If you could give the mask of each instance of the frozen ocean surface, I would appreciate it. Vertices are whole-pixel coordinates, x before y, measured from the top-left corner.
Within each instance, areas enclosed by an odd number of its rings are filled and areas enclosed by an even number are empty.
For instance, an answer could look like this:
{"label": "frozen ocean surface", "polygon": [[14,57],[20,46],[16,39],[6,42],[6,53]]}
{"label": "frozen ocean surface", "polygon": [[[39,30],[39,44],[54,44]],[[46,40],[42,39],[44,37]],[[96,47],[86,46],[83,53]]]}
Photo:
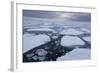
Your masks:
{"label": "frozen ocean surface", "polygon": [[79,31],[71,28],[67,30],[63,30],[60,34],[69,35],[80,35],[84,33],[85,32]]}
{"label": "frozen ocean surface", "polygon": [[87,36],[88,37],[84,37],[82,38],[88,42],[91,42],[91,37]]}
{"label": "frozen ocean surface", "polygon": [[50,41],[50,40],[49,36],[43,34],[41,35],[31,36],[33,35],[27,33],[23,35],[23,52],[26,52],[31,49],[41,45],[49,41]]}
{"label": "frozen ocean surface", "polygon": [[69,47],[67,46],[71,46],[84,45],[85,44],[81,39],[75,36],[64,36],[61,40],[61,45],[64,46]]}
{"label": "frozen ocean surface", "polygon": [[[32,35],[35,33],[27,33],[26,32],[30,31],[37,31],[35,32],[39,31],[37,32],[42,31],[50,31],[54,33],[57,33],[55,32],[59,31],[59,35],[63,35],[62,39],[61,37],[61,42],[60,44],[65,47],[76,46],[71,52],[67,53],[63,56],[57,58],[58,61],[69,60],[74,60],[89,59],[91,58],[91,49],[89,48],[82,48],[84,47],[80,48],[79,47],[77,48],[76,49],[77,45],[82,45],[82,46],[86,44],[87,43],[82,40],[84,40],[90,43],[91,43],[91,29],[90,25],[91,26],[90,22],[83,22],[71,21],[56,19],[48,19],[36,18],[28,17],[24,17],[23,20],[23,25],[24,23],[23,28],[28,30],[26,31],[25,34],[23,34],[23,53],[27,52],[29,50],[41,45],[46,43],[50,41],[51,41],[50,38],[50,36],[44,33],[40,34],[36,35],[38,34]],[[40,49],[35,52],[39,55],[42,55],[43,56],[47,54],[48,52],[47,53],[44,49]],[[41,60],[45,60],[43,59],[45,58],[40,56],[39,59]],[[56,36],[54,36],[51,38],[55,39],[58,37]],[[35,57],[32,58],[37,59],[36,55]],[[88,34],[90,35],[87,35]]]}
{"label": "frozen ocean surface", "polygon": [[78,49],[74,49],[74,50],[70,52],[65,54],[64,56],[58,57],[57,61],[58,59],[58,61],[69,60],[76,60],[89,59],[91,58],[91,51],[92,50],[88,49],[84,48],[86,49],[82,48],[84,49],[80,48]]}
{"label": "frozen ocean surface", "polygon": [[87,33],[88,33],[92,32],[88,29],[86,28],[81,28],[81,31],[83,31]]}
{"label": "frozen ocean surface", "polygon": [[28,29],[27,31],[50,31],[55,32],[55,31],[51,29],[45,28],[34,29],[30,28],[32,29]]}

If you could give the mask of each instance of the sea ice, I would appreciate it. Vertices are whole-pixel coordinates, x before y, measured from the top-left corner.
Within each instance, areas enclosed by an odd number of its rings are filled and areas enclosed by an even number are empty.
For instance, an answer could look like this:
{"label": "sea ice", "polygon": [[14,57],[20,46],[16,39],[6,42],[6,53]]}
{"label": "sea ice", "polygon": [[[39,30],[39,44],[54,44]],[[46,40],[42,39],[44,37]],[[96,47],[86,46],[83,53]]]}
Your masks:
{"label": "sea ice", "polygon": [[74,50],[70,52],[65,54],[64,56],[58,57],[57,61],[58,59],[58,61],[69,60],[76,60],[89,59],[91,58],[91,50],[89,49],[83,49],[79,48],[81,49],[74,49]]}
{"label": "sea ice", "polygon": [[91,37],[89,36],[85,37],[82,38],[88,42],[91,42]]}
{"label": "sea ice", "polygon": [[79,38],[75,36],[64,36],[61,40],[61,45],[66,47],[71,46],[84,45],[85,43]]}
{"label": "sea ice", "polygon": [[39,35],[33,36],[30,34],[27,33],[23,35],[23,53],[24,53],[29,50],[36,47],[46,43],[46,42],[50,41],[50,40],[49,36],[43,34]]}
{"label": "sea ice", "polygon": [[60,34],[67,35],[80,35],[84,33],[85,32],[79,31],[71,28],[67,30],[63,30]]}

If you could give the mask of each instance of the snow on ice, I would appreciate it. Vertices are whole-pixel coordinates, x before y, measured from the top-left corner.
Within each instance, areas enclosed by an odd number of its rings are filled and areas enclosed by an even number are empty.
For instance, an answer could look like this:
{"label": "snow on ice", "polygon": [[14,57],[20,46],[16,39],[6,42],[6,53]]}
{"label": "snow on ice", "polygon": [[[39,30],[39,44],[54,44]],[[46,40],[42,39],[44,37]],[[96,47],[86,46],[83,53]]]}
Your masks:
{"label": "snow on ice", "polygon": [[89,49],[79,48],[81,49],[74,49],[74,50],[70,52],[65,54],[64,56],[58,57],[57,61],[58,59],[58,61],[69,60],[76,60],[89,59],[91,58],[91,50]]}
{"label": "snow on ice", "polygon": [[75,36],[64,36],[61,40],[61,45],[64,46],[69,47],[67,46],[71,46],[84,45],[85,44],[81,39]]}
{"label": "snow on ice", "polygon": [[33,48],[41,45],[46,43],[46,42],[50,41],[50,40],[49,36],[43,34],[42,36],[42,34],[40,35],[33,36],[30,34],[27,33],[23,35],[23,52],[25,52]]}

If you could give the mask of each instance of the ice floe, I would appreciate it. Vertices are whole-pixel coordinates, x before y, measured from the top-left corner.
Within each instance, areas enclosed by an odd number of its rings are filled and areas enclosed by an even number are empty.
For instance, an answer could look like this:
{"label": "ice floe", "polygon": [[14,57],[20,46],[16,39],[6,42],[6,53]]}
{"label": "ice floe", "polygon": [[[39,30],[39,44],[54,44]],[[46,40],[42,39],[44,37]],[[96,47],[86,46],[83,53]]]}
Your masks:
{"label": "ice floe", "polygon": [[81,31],[79,31],[71,28],[67,30],[63,30],[60,34],[65,35],[79,35],[85,33]]}
{"label": "ice floe", "polygon": [[27,33],[23,35],[23,52],[25,52],[31,49],[46,43],[46,42],[50,41],[50,40],[49,36],[41,34],[42,35],[31,36],[33,35]]}
{"label": "ice floe", "polygon": [[68,47],[69,46],[74,46],[77,45],[75,46],[80,45],[84,45],[85,43],[79,38],[75,36],[64,36],[61,40],[61,45],[64,46]]}
{"label": "ice floe", "polygon": [[46,28],[40,28],[38,29],[29,29],[26,31],[47,31],[56,32],[54,30]]}
{"label": "ice floe", "polygon": [[81,49],[74,49],[74,50],[70,52],[65,54],[64,56],[58,57],[57,61],[58,59],[58,61],[69,60],[76,60],[89,59],[91,58],[91,50],[89,49],[83,49],[79,48]]}
{"label": "ice floe", "polygon": [[40,56],[45,56],[47,53],[48,52],[43,49],[37,49],[36,52],[37,55]]}

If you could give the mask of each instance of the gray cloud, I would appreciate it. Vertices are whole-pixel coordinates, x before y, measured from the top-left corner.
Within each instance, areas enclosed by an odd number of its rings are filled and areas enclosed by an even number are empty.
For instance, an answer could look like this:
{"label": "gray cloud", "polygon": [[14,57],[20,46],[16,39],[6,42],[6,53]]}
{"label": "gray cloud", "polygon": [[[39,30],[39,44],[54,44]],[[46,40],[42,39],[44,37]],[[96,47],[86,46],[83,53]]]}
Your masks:
{"label": "gray cloud", "polygon": [[46,11],[32,10],[23,10],[23,16],[31,17],[42,18],[62,18],[67,20],[80,21],[91,21],[91,13],[75,12],[68,12],[54,11]]}

